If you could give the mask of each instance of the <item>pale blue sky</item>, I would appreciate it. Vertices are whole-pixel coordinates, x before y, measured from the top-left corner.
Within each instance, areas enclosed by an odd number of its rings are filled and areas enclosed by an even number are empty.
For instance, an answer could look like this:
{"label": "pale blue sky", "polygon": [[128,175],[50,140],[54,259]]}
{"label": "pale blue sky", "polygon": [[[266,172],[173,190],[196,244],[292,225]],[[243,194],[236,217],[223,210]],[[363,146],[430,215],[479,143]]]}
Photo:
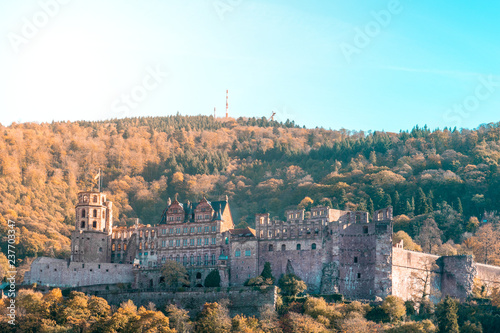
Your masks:
{"label": "pale blue sky", "polygon": [[[348,1],[214,0],[60,0],[58,7],[48,6],[44,14],[41,4],[55,4],[56,0],[0,1],[0,123],[7,125],[14,121],[90,120],[129,116],[155,116],[176,114],[212,114],[215,106],[219,116],[225,113],[225,90],[229,89],[230,116],[268,116],[276,110],[278,120],[292,119],[298,124],[314,127],[396,131],[426,124],[432,128],[450,126],[473,128],[483,123],[500,121],[500,3],[489,1],[369,1]],[[158,70],[169,74],[155,79],[149,74]],[[29,31],[32,23],[38,31]]]}

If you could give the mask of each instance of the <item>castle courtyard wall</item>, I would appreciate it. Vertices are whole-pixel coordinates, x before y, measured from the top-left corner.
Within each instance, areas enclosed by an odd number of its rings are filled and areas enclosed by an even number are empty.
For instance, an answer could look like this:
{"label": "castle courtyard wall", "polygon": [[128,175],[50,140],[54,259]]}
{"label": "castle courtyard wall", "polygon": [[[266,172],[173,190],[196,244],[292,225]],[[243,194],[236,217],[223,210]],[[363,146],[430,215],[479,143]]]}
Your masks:
{"label": "castle courtyard wall", "polygon": [[134,275],[132,269],[133,265],[106,263],[88,263],[72,262],[68,264],[67,260],[42,257],[34,260],[31,266],[31,270],[25,274],[24,284],[31,284],[36,283],[40,285],[55,287],[74,287],[107,284],[130,283],[134,283]]}

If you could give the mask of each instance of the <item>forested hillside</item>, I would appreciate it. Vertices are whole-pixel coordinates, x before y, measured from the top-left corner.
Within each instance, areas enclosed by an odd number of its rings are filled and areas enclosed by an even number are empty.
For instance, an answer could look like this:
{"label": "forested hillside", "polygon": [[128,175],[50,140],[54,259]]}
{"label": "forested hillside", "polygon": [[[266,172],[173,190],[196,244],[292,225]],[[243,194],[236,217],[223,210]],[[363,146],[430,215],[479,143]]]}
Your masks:
{"label": "forested hillside", "polygon": [[[157,223],[169,197],[179,196],[180,200],[198,200],[204,196],[213,200],[227,194],[236,223],[253,225],[253,214],[264,212],[282,218],[285,208],[299,203],[306,208],[319,204],[343,209],[372,211],[389,205],[394,205],[396,218],[395,231],[404,230],[426,251],[474,251],[474,240],[482,229],[475,217],[481,220],[485,211],[494,212],[500,204],[500,124],[484,125],[475,130],[430,130],[426,127],[398,133],[334,131],[319,128],[306,130],[291,122],[281,123],[258,119],[243,119],[219,121],[207,116],[186,117],[178,115],[169,117],[139,118],[93,122],[59,122],[39,124],[29,123],[0,127],[0,225],[4,236],[8,218],[15,221],[18,228],[18,259],[43,255],[64,257],[68,255],[77,191],[95,188],[94,178],[100,167],[103,172],[103,189],[114,203],[116,224],[131,223],[136,217],[146,224]],[[438,239],[431,240],[425,235],[437,227]],[[492,212],[488,217],[495,227],[498,219]],[[484,262],[495,263],[494,258],[485,258]],[[5,237],[0,244],[5,251]]]}

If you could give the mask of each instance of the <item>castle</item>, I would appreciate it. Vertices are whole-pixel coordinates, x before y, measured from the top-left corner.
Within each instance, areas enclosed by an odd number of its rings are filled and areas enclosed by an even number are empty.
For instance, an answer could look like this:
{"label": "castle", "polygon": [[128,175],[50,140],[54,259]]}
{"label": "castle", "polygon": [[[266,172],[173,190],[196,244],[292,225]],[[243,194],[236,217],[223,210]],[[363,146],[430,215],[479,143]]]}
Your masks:
{"label": "castle", "polygon": [[392,207],[376,211],[370,221],[368,212],[354,212],[314,206],[309,212],[302,209],[286,211],[285,221],[270,219],[269,214],[256,214],[255,228],[235,229],[227,196],[221,201],[208,201],[205,197],[199,202],[180,203],[177,199],[169,202],[157,225],[145,225],[137,223],[131,227],[113,227],[113,206],[104,193],[91,191],[79,193],[75,213],[75,229],[71,236],[71,259],[37,258],[25,276],[25,283],[62,287],[98,286],[116,284],[129,284],[135,288],[156,288],[162,286],[160,267],[168,260],[177,261],[188,269],[191,288],[203,287],[206,276],[213,270],[218,270],[221,277],[221,286],[241,286],[248,279],[259,275],[266,262],[270,262],[275,277],[292,272],[304,280],[310,293],[323,294],[342,294],[345,298],[371,300],[396,294],[406,300],[417,298],[424,292],[436,301],[447,294],[464,300],[471,294],[475,283],[482,283],[487,289],[500,285],[500,267],[479,264],[474,262],[471,256],[454,256],[440,257],[429,254],[404,250],[402,243],[392,246]]}

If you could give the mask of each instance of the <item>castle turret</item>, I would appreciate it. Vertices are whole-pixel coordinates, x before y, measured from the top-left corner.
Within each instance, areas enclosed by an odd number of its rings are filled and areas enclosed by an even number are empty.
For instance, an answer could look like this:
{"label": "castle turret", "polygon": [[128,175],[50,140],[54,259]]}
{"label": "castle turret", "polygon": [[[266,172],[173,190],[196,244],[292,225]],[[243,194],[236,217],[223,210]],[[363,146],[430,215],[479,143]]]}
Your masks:
{"label": "castle turret", "polygon": [[111,262],[111,237],[113,225],[112,207],[112,203],[106,200],[106,195],[100,192],[91,192],[80,192],[78,196],[78,202],[75,208],[75,230],[72,234],[72,251],[71,260],[77,262]]}

